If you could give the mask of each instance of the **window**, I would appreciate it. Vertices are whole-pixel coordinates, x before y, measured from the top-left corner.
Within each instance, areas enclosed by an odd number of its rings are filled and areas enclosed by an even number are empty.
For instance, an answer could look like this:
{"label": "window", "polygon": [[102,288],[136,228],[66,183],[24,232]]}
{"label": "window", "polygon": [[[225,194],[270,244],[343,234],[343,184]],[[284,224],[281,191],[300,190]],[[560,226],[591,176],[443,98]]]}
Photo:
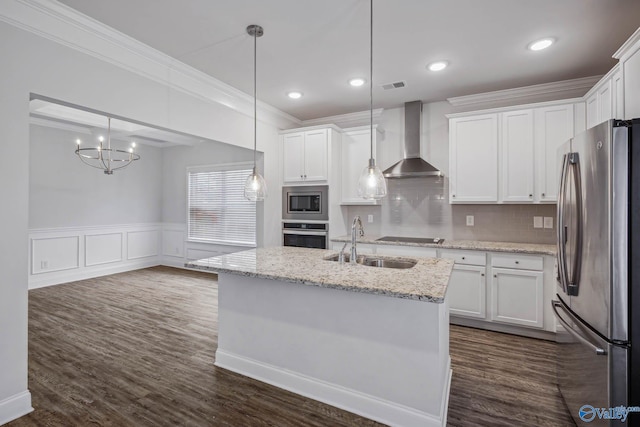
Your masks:
{"label": "window", "polygon": [[252,171],[252,165],[241,164],[188,168],[188,239],[205,242],[237,245],[256,246],[256,202],[248,201],[243,194],[245,181]]}

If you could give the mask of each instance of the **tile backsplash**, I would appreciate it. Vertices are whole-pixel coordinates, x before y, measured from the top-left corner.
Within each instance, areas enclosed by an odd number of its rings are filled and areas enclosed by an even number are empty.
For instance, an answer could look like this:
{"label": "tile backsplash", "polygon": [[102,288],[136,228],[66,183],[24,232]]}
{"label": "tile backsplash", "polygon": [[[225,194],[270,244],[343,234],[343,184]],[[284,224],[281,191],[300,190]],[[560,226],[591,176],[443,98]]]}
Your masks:
{"label": "tile backsplash", "polygon": [[[553,244],[555,240],[556,226],[556,204],[546,205],[450,205],[448,199],[448,178],[408,178],[387,180],[388,194],[379,206],[349,206],[347,209],[348,219],[360,214],[363,221],[366,233],[372,235],[389,235],[419,237],[441,237],[447,239],[539,243]],[[534,228],[534,217],[552,217],[553,228]],[[474,216],[474,226],[466,226],[466,219],[468,215]],[[369,215],[374,215],[372,224],[367,221]]]}

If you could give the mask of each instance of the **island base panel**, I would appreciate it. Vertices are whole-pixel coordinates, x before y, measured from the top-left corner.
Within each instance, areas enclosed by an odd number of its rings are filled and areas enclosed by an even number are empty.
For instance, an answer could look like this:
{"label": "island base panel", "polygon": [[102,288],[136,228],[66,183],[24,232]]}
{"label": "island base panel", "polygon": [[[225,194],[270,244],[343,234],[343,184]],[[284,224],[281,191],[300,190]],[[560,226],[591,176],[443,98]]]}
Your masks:
{"label": "island base panel", "polygon": [[219,334],[215,365],[390,425],[445,426],[451,372],[450,367],[448,326],[449,314],[446,302],[439,304],[365,293],[354,292],[223,273],[219,275]]}

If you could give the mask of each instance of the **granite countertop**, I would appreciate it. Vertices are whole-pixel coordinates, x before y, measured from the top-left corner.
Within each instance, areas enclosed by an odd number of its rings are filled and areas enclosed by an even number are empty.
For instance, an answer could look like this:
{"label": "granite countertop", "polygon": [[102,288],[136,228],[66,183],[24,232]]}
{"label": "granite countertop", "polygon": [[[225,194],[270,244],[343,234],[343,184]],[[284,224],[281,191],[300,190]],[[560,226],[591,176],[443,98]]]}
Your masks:
{"label": "granite countertop", "polygon": [[[375,267],[346,263],[342,265],[335,261],[329,261],[322,258],[336,254],[336,251],[306,248],[284,247],[259,248],[195,261],[186,262],[185,266],[190,268],[221,273],[228,273],[252,277],[279,280],[287,282],[396,297],[436,303],[443,303],[454,261],[446,259],[410,257],[418,262],[414,267],[407,269],[399,269]],[[390,257],[396,259],[405,257]]]}
{"label": "granite countertop", "polygon": [[[425,247],[448,249],[475,250],[498,252],[508,252],[530,254],[538,254],[556,256],[556,246],[548,244],[515,243],[509,242],[474,241],[468,240],[446,240],[440,244],[431,244],[407,242],[381,241],[375,241],[381,236],[364,236],[357,239],[358,243],[368,244]],[[351,236],[342,236],[330,239],[333,242],[351,242]]]}

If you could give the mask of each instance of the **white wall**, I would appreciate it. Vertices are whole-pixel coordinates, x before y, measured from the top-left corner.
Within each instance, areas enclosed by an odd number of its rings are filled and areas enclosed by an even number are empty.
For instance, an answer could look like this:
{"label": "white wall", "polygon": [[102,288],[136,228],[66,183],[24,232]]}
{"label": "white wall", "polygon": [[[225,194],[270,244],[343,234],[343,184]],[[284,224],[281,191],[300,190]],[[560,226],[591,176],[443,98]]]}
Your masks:
{"label": "white wall", "polygon": [[[84,27],[66,23],[64,18],[19,1],[5,1],[0,4],[0,57],[4,58],[0,72],[0,199],[4,203],[0,213],[1,234],[0,245],[0,305],[0,424],[30,410],[30,396],[27,390],[27,253],[29,209],[29,101],[31,92],[118,116],[132,118],[145,123],[244,147],[251,147],[253,142],[252,117],[239,112],[230,95],[226,103],[212,101],[208,91],[187,91],[163,82],[167,77],[182,82],[189,80],[158,60],[138,58],[136,50],[120,48],[108,38],[92,36]],[[264,123],[258,127],[258,149],[264,152],[265,178],[279,183],[280,175],[278,140],[278,127]],[[279,240],[280,196],[272,191],[272,196],[264,204],[264,245],[277,245]],[[58,34],[60,44],[37,35],[47,31]],[[150,73],[137,72],[135,67],[151,69]],[[96,49],[85,48],[88,43],[94,43]],[[122,54],[122,60],[108,60]],[[31,27],[33,32],[22,29]]]}
{"label": "white wall", "polygon": [[142,159],[121,170],[115,171],[113,175],[105,175],[102,171],[83,164],[74,153],[76,147],[75,140],[81,136],[71,131],[35,125],[30,125],[29,180],[29,229],[128,224],[157,223],[162,221],[161,201],[162,197],[162,149],[146,145],[139,144],[136,149]]}

